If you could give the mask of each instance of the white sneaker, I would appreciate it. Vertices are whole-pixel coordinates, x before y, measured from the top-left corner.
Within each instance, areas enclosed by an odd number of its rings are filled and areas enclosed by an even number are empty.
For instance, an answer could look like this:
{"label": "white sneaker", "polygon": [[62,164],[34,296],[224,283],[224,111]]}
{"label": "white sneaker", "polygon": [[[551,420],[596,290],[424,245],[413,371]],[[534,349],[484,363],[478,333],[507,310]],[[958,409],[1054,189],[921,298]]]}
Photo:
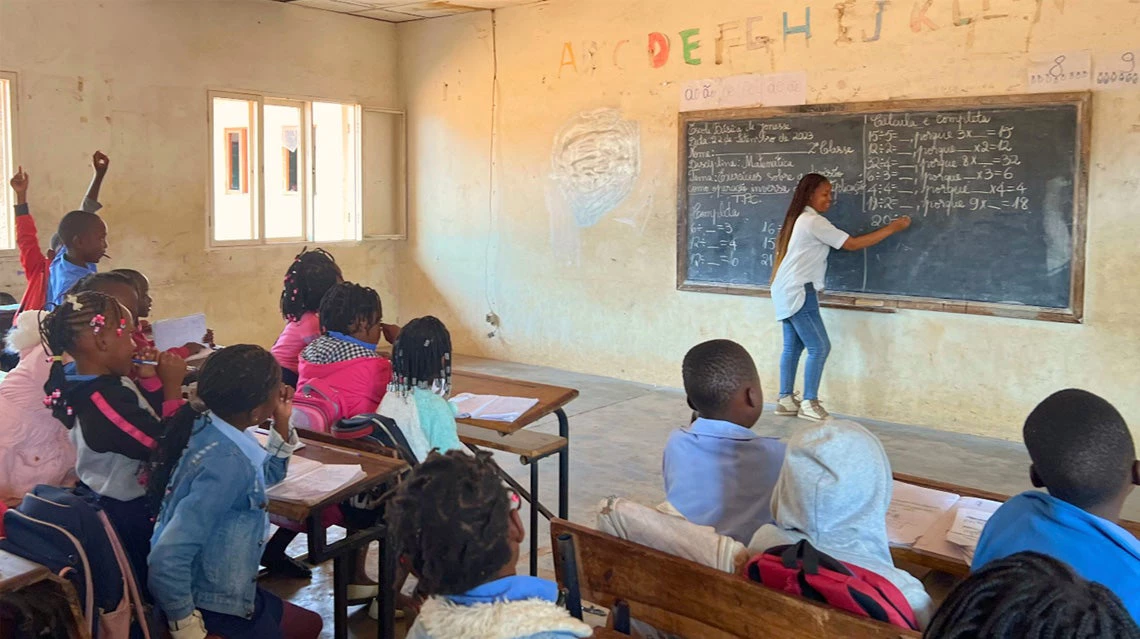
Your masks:
{"label": "white sneaker", "polygon": [[779,416],[789,416],[794,417],[799,415],[801,403],[797,393],[794,393],[790,396],[780,397],[777,403],[775,414]]}
{"label": "white sneaker", "polygon": [[819,400],[806,400],[801,402],[798,417],[809,420],[816,421],[824,421],[830,419],[830,415],[823,407]]}

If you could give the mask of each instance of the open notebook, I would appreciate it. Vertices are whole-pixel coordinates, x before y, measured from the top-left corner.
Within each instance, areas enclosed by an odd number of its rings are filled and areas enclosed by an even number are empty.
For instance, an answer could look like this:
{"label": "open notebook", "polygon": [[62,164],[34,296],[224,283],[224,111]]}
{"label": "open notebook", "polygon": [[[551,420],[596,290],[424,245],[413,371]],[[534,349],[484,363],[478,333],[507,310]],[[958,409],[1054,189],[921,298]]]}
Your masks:
{"label": "open notebook", "polygon": [[479,419],[491,421],[514,422],[538,403],[538,399],[513,397],[506,397],[494,395],[477,395],[469,393],[462,393],[450,399],[457,411],[457,417]]}
{"label": "open notebook", "polygon": [[359,464],[325,464],[299,456],[293,456],[290,460],[286,478],[281,482],[269,488],[266,492],[269,497],[299,502],[308,505],[314,504],[352,483],[364,478],[366,474]]}
{"label": "open notebook", "polygon": [[956,494],[912,485],[895,480],[892,499],[887,515],[888,538],[891,544],[909,547],[959,559],[966,563],[970,563],[983,528],[990,517],[1002,503],[995,501],[961,496]]}

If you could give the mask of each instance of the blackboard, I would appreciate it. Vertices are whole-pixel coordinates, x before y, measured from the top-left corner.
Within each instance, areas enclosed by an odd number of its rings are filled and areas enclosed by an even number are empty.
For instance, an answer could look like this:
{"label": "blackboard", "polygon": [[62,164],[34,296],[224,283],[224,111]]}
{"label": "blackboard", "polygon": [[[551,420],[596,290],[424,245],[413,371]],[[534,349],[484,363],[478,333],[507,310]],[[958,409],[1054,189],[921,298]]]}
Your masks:
{"label": "blackboard", "polygon": [[830,177],[836,198],[826,217],[853,236],[871,232],[903,214],[912,216],[912,228],[862,252],[835,251],[830,256],[825,299],[830,305],[935,310],[1073,322],[1082,320],[1090,95],[1078,93],[827,105],[682,113],[679,126],[678,287],[684,290],[767,295],[776,239],[799,177],[814,171]]}

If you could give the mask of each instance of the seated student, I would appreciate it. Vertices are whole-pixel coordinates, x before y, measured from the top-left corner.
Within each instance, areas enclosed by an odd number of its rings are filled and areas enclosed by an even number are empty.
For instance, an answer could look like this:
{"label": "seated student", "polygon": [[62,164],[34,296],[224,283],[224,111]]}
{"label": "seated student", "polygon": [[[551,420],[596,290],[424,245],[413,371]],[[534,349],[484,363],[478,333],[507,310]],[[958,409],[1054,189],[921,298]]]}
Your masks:
{"label": "seated student", "polygon": [[[15,218],[16,229],[21,265],[28,283],[20,307],[20,311],[45,309],[47,296],[49,267],[62,244],[57,233],[52,236],[49,249],[45,255],[40,248],[37,230],[34,220],[31,216],[27,202],[27,193],[29,185],[29,177],[21,165],[15,176],[11,179],[10,184],[16,195]],[[79,210],[95,214],[101,207],[98,201],[101,186],[109,165],[109,157],[97,150],[92,157],[94,176]]]}
{"label": "seated student", "polygon": [[1027,550],[1043,553],[1070,564],[1083,578],[1102,584],[1121,598],[1133,617],[1140,620],[1140,540],[1113,522],[1119,519],[1123,504],[1135,485],[1140,485],[1140,464],[1128,426],[1118,411],[1107,401],[1087,391],[1071,389],[1052,394],[1035,408],[1024,423],[1023,436],[1031,460],[1030,475],[1033,486],[1047,488],[1048,494],[1031,490],[1011,498],[991,516],[980,537],[972,565],[975,570],[996,559]]}
{"label": "seated student", "polygon": [[558,586],[552,581],[516,574],[520,546],[526,533],[518,514],[520,498],[504,486],[485,451],[472,456],[458,451],[442,455],[434,453],[416,467],[390,498],[386,518],[421,592],[429,596],[408,635],[408,639],[473,639],[491,637],[498,639],[564,639],[592,636],[592,629],[557,604]]}
{"label": "seated student", "polygon": [[0,502],[17,501],[38,484],[60,485],[74,483],[76,452],[66,429],[61,427],[44,408],[44,387],[50,367],[50,359],[40,341],[39,322],[46,313],[42,311],[26,311],[19,316],[16,326],[7,336],[7,347],[20,355],[20,362],[0,384]]}
{"label": "seated student", "polygon": [[300,353],[306,346],[320,335],[320,324],[317,314],[322,298],[329,289],[344,281],[341,271],[331,254],[321,249],[304,250],[296,256],[286,273],[280,300],[280,311],[287,324],[271,349],[273,355],[283,369],[283,380],[287,385],[296,386],[298,375]]}
{"label": "seated student", "polygon": [[[134,369],[133,318],[129,310],[114,298],[99,292],[86,291],[68,295],[41,323],[41,333],[52,358],[44,403],[68,430],[77,452],[76,472],[81,483],[94,493],[117,532],[139,578],[145,580],[146,560],[153,523],[145,496],[144,478],[151,453],[164,428],[156,410],[129,376]],[[162,385],[162,415],[170,416],[182,403],[181,383],[186,371],[185,361],[171,354],[162,353],[156,367],[138,366],[138,375],[145,380],[157,377]],[[63,353],[73,357],[77,372],[71,376],[64,373]]]}
{"label": "seated student", "polygon": [[440,320],[431,316],[413,319],[400,332],[393,347],[392,381],[376,412],[395,421],[403,433],[417,459],[422,461],[432,449],[442,452],[464,449],[458,438],[454,408],[445,398],[450,393],[451,379],[451,344],[449,332]]}
{"label": "seated student", "polygon": [[761,384],[753,360],[743,346],[728,340],[713,340],[695,346],[685,356],[682,367],[683,380],[689,405],[698,417],[687,426],[672,431],[666,444],[663,457],[663,473],[667,502],[690,522],[713,527],[719,533],[746,543],[761,526],[772,521],[770,499],[784,458],[785,445],[775,438],[760,436],[750,430],[761,416],[763,405]]}
{"label": "seated student", "polygon": [[751,552],[760,553],[777,546],[795,544],[805,539],[820,551],[836,559],[875,573],[893,583],[907,600],[921,628],[929,621],[935,606],[917,578],[894,566],[889,547],[886,526],[886,515],[891,499],[893,479],[889,460],[879,439],[860,425],[849,421],[831,420],[799,428],[788,441],[785,459],[772,497],[772,511],[776,523],[760,527],[748,545]]}
{"label": "seated student", "polygon": [[300,356],[298,370],[298,389],[318,380],[323,387],[335,393],[339,401],[341,414],[336,416],[337,420],[373,412],[383,398],[392,377],[391,362],[377,353],[377,344],[382,337],[382,307],[380,298],[375,290],[349,282],[343,282],[331,288],[325,295],[319,308],[320,336],[305,347]]}
{"label": "seated student", "polygon": [[[299,440],[290,423],[292,390],[281,383],[280,367],[269,353],[257,346],[236,345],[213,354],[201,368],[198,384],[200,406],[186,405],[175,414],[161,440],[147,488],[149,499],[162,502],[149,556],[150,573],[149,586],[154,599],[165,614],[173,639],[201,639],[210,634],[232,639],[316,639],[323,623],[318,615],[288,603],[257,586],[258,560],[268,524],[266,489],[284,479],[290,457]],[[266,448],[262,448],[246,429],[272,418],[273,422]]]}
{"label": "seated student", "polygon": [[[138,353],[156,347],[151,335],[152,331],[150,325],[144,318],[148,318],[152,310],[153,300],[150,294],[150,286],[148,278],[138,270],[123,268],[110,271],[122,275],[128,279],[136,289],[139,301],[137,308],[131,309],[136,319],[136,329],[132,336]],[[202,339],[202,343],[190,342],[182,346],[171,348],[167,350],[185,359],[202,352],[207,347],[202,344],[212,344],[214,339],[213,331],[208,329]]]}
{"label": "seated student", "polygon": [[[76,449],[70,438],[68,429],[62,428],[44,407],[44,385],[48,381],[52,361],[41,342],[40,322],[48,313],[40,311],[29,311],[21,314],[22,321],[9,335],[9,346],[21,354],[20,362],[0,385],[0,501],[18,499],[37,484],[58,485],[75,482]],[[116,298],[123,305],[135,304],[134,290],[122,277],[111,273],[98,273],[82,278],[72,290],[76,294],[86,291],[97,291]],[[73,362],[66,356],[65,371],[75,372]]]}
{"label": "seated student", "polygon": [[1084,580],[1065,564],[1053,558],[1034,552],[1021,552],[989,563],[956,587],[935,614],[923,637],[930,639],[1140,639],[1140,630],[1118,597],[1102,585]]}

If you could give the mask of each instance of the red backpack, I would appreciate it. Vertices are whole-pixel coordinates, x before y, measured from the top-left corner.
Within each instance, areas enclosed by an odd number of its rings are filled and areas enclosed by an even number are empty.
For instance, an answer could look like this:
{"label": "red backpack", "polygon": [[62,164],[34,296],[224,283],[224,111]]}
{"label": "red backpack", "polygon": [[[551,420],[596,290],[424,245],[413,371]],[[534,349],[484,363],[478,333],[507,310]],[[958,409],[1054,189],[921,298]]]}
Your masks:
{"label": "red backpack", "polygon": [[773,547],[754,557],[747,563],[745,573],[749,579],[770,588],[800,596],[853,614],[913,630],[919,629],[914,614],[906,599],[895,585],[882,576],[854,565],[839,561],[819,551],[803,539],[798,544]]}

